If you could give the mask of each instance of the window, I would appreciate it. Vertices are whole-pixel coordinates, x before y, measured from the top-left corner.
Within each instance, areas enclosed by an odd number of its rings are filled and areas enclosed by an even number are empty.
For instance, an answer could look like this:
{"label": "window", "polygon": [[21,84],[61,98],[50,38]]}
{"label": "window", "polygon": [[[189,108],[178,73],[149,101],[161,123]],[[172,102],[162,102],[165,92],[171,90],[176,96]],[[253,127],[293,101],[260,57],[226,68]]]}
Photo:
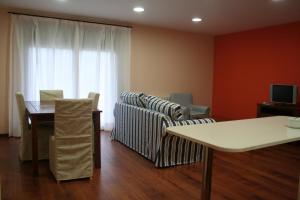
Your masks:
{"label": "window", "polygon": [[131,30],[128,28],[63,20],[19,15],[12,15],[12,31],[11,44],[12,48],[11,71],[11,79],[10,98],[13,100],[10,106],[10,135],[15,136],[19,136],[18,126],[17,107],[14,98],[14,94],[18,91],[22,92],[26,100],[39,100],[39,90],[44,89],[63,89],[65,98],[86,98],[89,92],[91,91],[100,93],[100,107],[103,111],[101,116],[102,128],[111,129],[114,121],[113,112],[114,105],[120,92],[125,90],[129,90],[130,76],[130,38]]}

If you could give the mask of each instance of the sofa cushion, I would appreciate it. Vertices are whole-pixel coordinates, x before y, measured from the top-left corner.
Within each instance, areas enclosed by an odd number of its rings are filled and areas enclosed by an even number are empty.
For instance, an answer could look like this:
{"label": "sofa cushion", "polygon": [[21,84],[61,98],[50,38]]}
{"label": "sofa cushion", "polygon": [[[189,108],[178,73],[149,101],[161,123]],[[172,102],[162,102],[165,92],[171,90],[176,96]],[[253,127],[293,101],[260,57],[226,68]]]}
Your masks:
{"label": "sofa cushion", "polygon": [[143,93],[127,92],[122,92],[120,97],[123,103],[140,107],[145,107],[145,99],[146,95]]}
{"label": "sofa cushion", "polygon": [[172,120],[183,120],[182,109],[180,105],[169,101],[158,98],[159,97],[149,95],[145,98],[146,100],[146,108],[152,110],[163,113],[164,114],[170,117],[171,117]]}

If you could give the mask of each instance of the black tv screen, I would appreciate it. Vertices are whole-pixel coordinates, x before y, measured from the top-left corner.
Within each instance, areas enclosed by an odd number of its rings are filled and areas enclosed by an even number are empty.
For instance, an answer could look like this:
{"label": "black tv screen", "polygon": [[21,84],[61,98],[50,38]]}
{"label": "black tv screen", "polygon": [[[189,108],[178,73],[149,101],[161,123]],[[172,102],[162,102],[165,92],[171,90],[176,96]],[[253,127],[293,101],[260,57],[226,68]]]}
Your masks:
{"label": "black tv screen", "polygon": [[296,104],[297,98],[297,86],[293,85],[280,85],[272,84],[270,90],[271,102],[283,103]]}

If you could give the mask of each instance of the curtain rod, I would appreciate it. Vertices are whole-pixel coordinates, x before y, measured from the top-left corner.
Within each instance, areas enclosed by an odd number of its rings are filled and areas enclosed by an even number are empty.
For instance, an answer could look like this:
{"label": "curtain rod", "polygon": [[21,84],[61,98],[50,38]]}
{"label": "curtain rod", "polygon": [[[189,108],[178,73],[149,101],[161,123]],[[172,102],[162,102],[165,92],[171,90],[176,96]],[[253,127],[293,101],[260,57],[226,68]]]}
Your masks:
{"label": "curtain rod", "polygon": [[72,21],[82,22],[96,24],[108,25],[121,27],[132,28],[132,26],[128,26],[124,25],[116,24],[105,23],[97,22],[88,21],[75,19],[69,19],[57,17],[53,17],[38,15],[29,14],[16,12],[9,12],[7,13],[20,15],[31,16],[37,17],[48,18],[63,20]]}

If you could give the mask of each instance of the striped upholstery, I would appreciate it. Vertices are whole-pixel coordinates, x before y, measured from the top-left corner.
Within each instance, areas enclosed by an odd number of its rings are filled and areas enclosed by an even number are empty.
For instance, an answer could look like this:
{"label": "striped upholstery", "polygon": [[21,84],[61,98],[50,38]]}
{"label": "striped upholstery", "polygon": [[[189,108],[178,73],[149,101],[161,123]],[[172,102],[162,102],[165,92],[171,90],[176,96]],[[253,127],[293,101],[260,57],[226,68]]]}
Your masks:
{"label": "striped upholstery", "polygon": [[115,127],[112,133],[112,139],[119,141],[130,148],[136,151],[148,159],[155,163],[155,167],[167,167],[176,165],[192,163],[197,161],[201,161],[202,150],[202,146],[193,142],[166,133],[166,127],[187,124],[194,124],[211,123],[215,121],[212,119],[193,120],[179,121],[172,121],[170,117],[162,113],[143,108],[122,103],[116,103],[115,108]]}
{"label": "striped upholstery", "polygon": [[172,120],[183,120],[184,118],[183,119],[182,109],[180,105],[166,100],[161,99],[155,96],[150,96],[150,95],[146,97],[146,108],[159,112],[160,112],[171,117]]}
{"label": "striped upholstery", "polygon": [[145,94],[143,93],[127,92],[122,92],[120,97],[123,103],[125,103],[136,106],[141,107],[145,107]]}

